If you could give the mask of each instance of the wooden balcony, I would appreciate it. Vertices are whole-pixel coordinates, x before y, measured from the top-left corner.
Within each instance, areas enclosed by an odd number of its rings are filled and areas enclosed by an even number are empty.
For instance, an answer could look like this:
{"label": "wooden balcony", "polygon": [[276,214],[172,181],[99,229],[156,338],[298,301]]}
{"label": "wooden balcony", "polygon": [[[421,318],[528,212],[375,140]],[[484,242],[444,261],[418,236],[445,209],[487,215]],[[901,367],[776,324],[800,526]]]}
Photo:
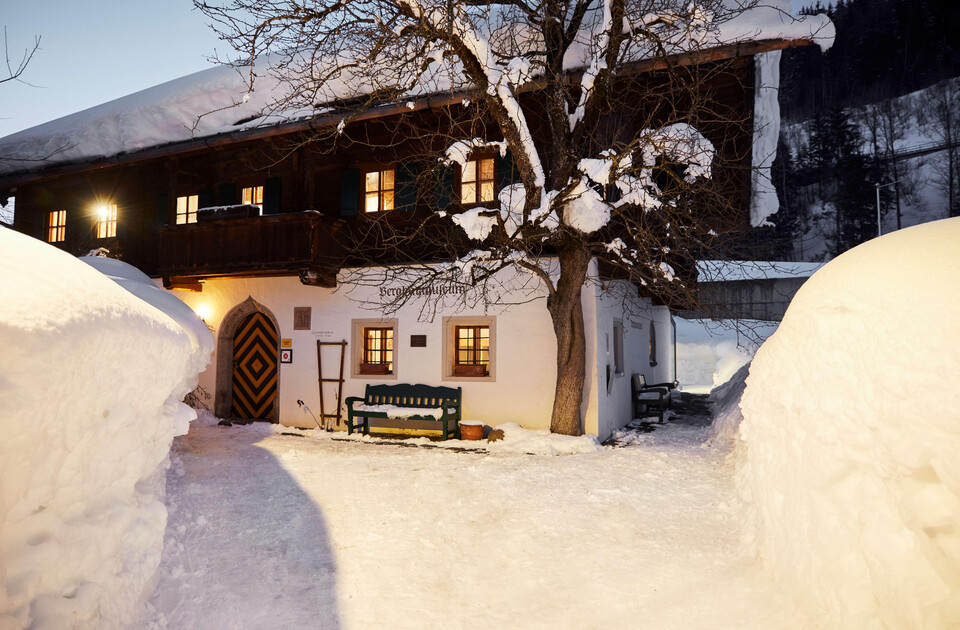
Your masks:
{"label": "wooden balcony", "polygon": [[304,284],[327,287],[336,287],[338,247],[322,214],[316,211],[248,217],[215,219],[184,225],[172,225],[161,228],[159,250],[159,272],[166,288],[201,289],[200,280],[219,277],[298,275]]}

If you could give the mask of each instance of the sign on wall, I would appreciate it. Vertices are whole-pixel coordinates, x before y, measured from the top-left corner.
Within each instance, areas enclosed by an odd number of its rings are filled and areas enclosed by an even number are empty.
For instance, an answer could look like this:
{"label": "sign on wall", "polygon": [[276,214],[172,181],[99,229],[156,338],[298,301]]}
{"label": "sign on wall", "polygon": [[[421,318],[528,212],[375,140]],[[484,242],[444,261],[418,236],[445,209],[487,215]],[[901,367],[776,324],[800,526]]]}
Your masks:
{"label": "sign on wall", "polygon": [[311,326],[311,307],[294,307],[294,330],[310,330]]}
{"label": "sign on wall", "polygon": [[281,341],[281,348],[292,348],[292,340],[289,338],[282,338]]}
{"label": "sign on wall", "polygon": [[293,353],[292,349],[280,349],[280,364],[291,364],[292,362]]}

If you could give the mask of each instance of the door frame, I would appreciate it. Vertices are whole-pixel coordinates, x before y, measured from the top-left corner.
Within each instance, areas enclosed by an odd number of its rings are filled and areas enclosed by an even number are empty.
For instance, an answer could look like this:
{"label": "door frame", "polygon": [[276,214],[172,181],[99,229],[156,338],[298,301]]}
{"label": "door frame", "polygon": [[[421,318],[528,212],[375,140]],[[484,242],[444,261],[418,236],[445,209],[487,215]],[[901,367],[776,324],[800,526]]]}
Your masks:
{"label": "door frame", "polygon": [[[216,358],[217,363],[214,412],[218,417],[227,418],[231,416],[233,404],[233,364],[234,342],[237,328],[249,316],[258,312],[266,316],[276,330],[278,341],[281,335],[278,321],[270,310],[250,296],[227,313],[221,322],[218,334]],[[279,349],[278,347],[277,396],[271,416],[265,420],[274,423],[279,423],[281,369],[279,365]]]}

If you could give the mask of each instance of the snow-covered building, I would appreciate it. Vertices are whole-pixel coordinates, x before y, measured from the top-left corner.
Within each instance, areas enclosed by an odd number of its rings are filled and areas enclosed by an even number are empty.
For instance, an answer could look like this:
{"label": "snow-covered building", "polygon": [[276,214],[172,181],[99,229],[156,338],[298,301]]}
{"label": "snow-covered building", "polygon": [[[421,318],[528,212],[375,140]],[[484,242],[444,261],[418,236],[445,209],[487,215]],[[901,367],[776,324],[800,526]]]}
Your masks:
{"label": "snow-covered building", "polygon": [[[378,248],[379,231],[371,217],[387,214],[394,228],[421,224],[438,210],[462,212],[470,190],[481,204],[513,181],[510,155],[476,152],[436,181],[423,178],[421,137],[408,130],[442,127],[446,112],[470,107],[463,93],[439,90],[367,109],[361,116],[348,109],[349,88],[306,115],[264,115],[272,96],[263,82],[252,93],[234,68],[216,67],[0,139],[0,200],[16,198],[15,229],[77,254],[102,247],[142,270],[193,308],[216,334],[215,357],[200,381],[216,414],[312,427],[321,411],[332,413],[339,397],[362,396],[366,383],[420,383],[463,388],[463,417],[495,424],[511,420],[530,428],[549,427],[557,370],[554,331],[539,292],[517,277],[504,282],[510,308],[423,295],[430,308],[407,307],[387,316],[369,306],[389,299],[396,286],[344,285],[344,278],[358,268],[375,271],[399,260]],[[776,103],[775,88],[777,50],[831,37],[826,18],[795,21],[773,9],[764,22],[738,23],[740,30],[695,62],[727,64],[712,80],[712,92],[754,130],[752,137],[721,125],[703,132],[735,168],[715,175],[731,183],[731,194],[743,208],[742,226],[761,221],[769,212],[770,196],[750,195],[752,165],[768,166],[773,156],[758,154],[757,147],[776,146]],[[638,302],[629,308],[609,290],[620,281],[594,262],[581,294],[587,341],[587,369],[582,408],[583,430],[605,438],[631,419],[630,374],[643,373],[649,383],[675,380],[671,308],[681,305],[653,301],[639,286],[631,289]],[[343,130],[343,141],[321,146],[304,140],[319,128]],[[406,260],[443,264],[428,244]],[[534,89],[523,98],[533,117],[539,96]]]}

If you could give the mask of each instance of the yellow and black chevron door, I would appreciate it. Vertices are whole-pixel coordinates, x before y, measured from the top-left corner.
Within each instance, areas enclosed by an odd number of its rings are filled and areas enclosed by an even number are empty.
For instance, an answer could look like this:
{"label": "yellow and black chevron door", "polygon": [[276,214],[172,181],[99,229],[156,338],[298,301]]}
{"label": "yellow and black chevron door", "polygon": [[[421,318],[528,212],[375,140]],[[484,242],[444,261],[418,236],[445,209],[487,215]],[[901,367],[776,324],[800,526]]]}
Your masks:
{"label": "yellow and black chevron door", "polygon": [[234,340],[233,363],[233,417],[253,419],[272,419],[277,396],[277,372],[278,368],[277,349],[277,331],[266,316],[258,312],[246,317],[237,329]]}

